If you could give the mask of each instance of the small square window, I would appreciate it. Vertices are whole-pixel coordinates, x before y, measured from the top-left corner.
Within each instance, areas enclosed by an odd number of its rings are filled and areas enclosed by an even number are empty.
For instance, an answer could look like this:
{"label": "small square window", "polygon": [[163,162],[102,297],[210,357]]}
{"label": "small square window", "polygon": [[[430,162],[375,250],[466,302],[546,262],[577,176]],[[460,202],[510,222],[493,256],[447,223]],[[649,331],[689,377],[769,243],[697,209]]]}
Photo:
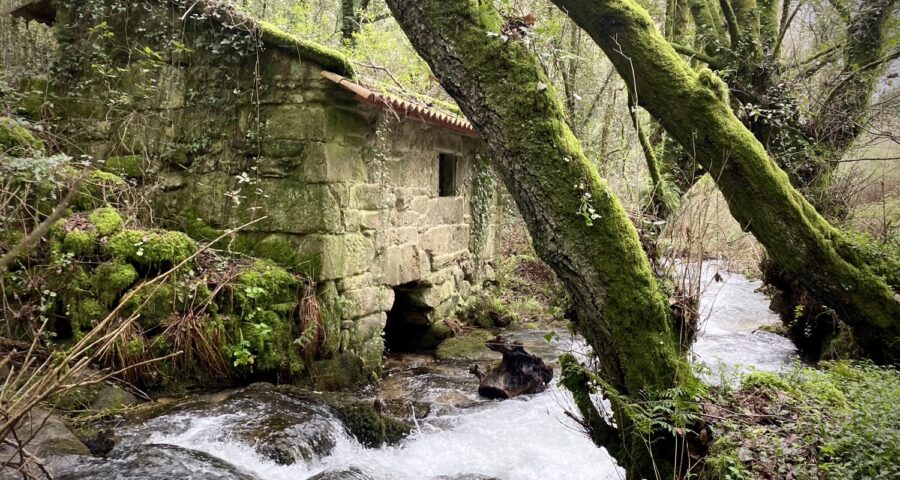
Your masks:
{"label": "small square window", "polygon": [[439,154],[439,196],[444,197],[453,196],[457,196],[457,157],[447,154]]}

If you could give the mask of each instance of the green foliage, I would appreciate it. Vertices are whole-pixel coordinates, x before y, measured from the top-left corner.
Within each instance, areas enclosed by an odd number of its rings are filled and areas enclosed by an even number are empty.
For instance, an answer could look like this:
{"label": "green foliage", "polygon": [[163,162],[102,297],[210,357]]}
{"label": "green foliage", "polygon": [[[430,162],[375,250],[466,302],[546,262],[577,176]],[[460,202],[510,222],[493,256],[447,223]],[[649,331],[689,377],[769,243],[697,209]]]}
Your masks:
{"label": "green foliage", "polygon": [[705,467],[704,478],[708,479],[723,480],[753,480],[753,476],[747,469],[742,462],[737,452],[737,447],[726,440],[720,440],[714,444],[705,460]]}
{"label": "green foliage", "polygon": [[712,398],[714,405],[705,405],[705,410],[723,418],[714,425],[719,436],[710,449],[703,479],[783,478],[811,479],[826,478],[845,479],[894,478],[900,475],[900,416],[897,407],[900,397],[900,374],[895,369],[842,361],[822,364],[820,368],[800,368],[786,375],[754,373],[744,378],[740,389],[736,391],[718,391]]}
{"label": "green foliage", "polygon": [[488,329],[498,327],[506,327],[517,321],[519,317],[517,312],[501,299],[489,293],[484,293],[477,295],[473,295],[461,306],[458,314],[461,320],[465,322],[483,329]]}

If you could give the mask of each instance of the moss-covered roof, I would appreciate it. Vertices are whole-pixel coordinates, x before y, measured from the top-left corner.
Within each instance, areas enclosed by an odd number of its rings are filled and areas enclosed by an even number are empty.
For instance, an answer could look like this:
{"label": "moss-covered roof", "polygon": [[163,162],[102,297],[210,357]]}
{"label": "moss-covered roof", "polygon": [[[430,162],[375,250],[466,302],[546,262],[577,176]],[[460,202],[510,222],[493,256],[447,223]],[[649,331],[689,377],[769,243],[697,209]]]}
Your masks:
{"label": "moss-covered roof", "polygon": [[[260,20],[238,9],[232,4],[218,0],[198,0],[194,2],[175,2],[176,5],[183,5],[189,10],[194,10],[205,13],[223,23],[238,26],[257,35],[266,44],[298,53],[301,58],[318,64],[331,71],[350,78],[356,78],[352,65],[346,57],[336,50],[295,36],[280,29],[272,23]],[[20,0],[9,9],[7,13],[28,19],[34,19],[50,24],[55,17],[55,9],[49,0]]]}
{"label": "moss-covered roof", "polygon": [[355,77],[355,73],[349,60],[339,52],[330,48],[307,40],[301,39],[282,30],[269,22],[259,21],[258,24],[261,37],[265,42],[281,48],[295,49],[299,52],[301,57],[321,65],[329,70],[351,78]]}
{"label": "moss-covered roof", "polygon": [[298,37],[282,30],[273,24],[256,18],[228,3],[216,0],[200,0],[192,7],[209,14],[210,14],[224,23],[229,23],[240,26],[257,34],[261,40],[267,44],[299,53],[301,58],[318,64],[333,72],[352,78],[356,76],[351,63],[345,56],[336,50]]}

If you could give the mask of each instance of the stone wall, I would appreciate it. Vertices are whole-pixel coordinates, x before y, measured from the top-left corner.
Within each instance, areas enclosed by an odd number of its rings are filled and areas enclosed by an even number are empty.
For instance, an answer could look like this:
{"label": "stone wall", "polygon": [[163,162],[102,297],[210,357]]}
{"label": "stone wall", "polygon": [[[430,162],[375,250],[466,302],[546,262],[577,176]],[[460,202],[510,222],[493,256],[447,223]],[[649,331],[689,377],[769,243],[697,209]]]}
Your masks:
{"label": "stone wall", "polygon": [[[349,357],[361,359],[364,369],[378,368],[384,348],[383,334],[392,307],[402,335],[414,335],[406,345],[428,348],[450,333],[442,320],[492,273],[490,264],[496,250],[496,197],[484,160],[484,146],[479,140],[357,103],[351,94],[319,75],[326,66],[309,60],[305,45],[274,44],[248,25],[230,26],[226,16],[198,10],[181,21],[180,2],[139,2],[153,8],[117,10],[114,0],[93,0],[93,10],[75,15],[74,2],[60,2],[58,32],[63,54],[57,67],[58,77],[44,91],[67,92],[54,98],[55,113],[66,119],[70,135],[87,156],[106,160],[106,167],[142,184],[163,219],[199,238],[252,222],[233,246],[310,275],[318,284],[320,297],[330,312],[330,350],[321,364],[324,369]],[[457,196],[439,196],[439,155],[454,155],[459,188]],[[91,49],[84,39],[97,44],[98,30],[107,37],[107,49]],[[109,71],[97,72],[98,63]],[[399,291],[403,302],[394,302]]]}

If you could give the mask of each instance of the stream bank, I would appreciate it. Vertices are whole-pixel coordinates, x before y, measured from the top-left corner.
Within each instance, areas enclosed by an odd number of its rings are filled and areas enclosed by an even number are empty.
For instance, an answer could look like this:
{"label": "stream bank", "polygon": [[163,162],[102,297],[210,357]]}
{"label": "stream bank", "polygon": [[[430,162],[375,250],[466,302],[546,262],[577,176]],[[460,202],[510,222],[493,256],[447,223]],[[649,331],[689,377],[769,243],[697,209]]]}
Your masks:
{"label": "stream bank", "polygon": [[[285,479],[355,479],[359,480],[418,479],[620,479],[624,474],[604,450],[596,448],[565,411],[575,411],[570,395],[554,383],[543,393],[494,402],[477,396],[478,380],[467,372],[472,360],[441,360],[429,354],[397,353],[388,355],[382,382],[345,395],[353,400],[368,403],[389,414],[407,419],[414,426],[410,435],[395,444],[370,449],[324,401],[314,401],[314,394],[289,387],[259,385],[183,399],[149,419],[121,423],[116,430],[119,441],[106,458],[70,457],[54,459],[52,465],[60,478],[89,480],[194,478],[278,480]],[[753,367],[770,372],[787,367],[797,358],[786,339],[757,329],[761,326],[780,322],[757,289],[757,282],[720,270],[721,282],[712,281],[714,265],[703,278],[710,281],[700,302],[707,321],[694,349],[697,360],[709,368],[711,382],[728,371]],[[558,329],[512,327],[504,334],[558,369],[556,358],[569,351],[583,357],[590,350],[581,338]]]}

